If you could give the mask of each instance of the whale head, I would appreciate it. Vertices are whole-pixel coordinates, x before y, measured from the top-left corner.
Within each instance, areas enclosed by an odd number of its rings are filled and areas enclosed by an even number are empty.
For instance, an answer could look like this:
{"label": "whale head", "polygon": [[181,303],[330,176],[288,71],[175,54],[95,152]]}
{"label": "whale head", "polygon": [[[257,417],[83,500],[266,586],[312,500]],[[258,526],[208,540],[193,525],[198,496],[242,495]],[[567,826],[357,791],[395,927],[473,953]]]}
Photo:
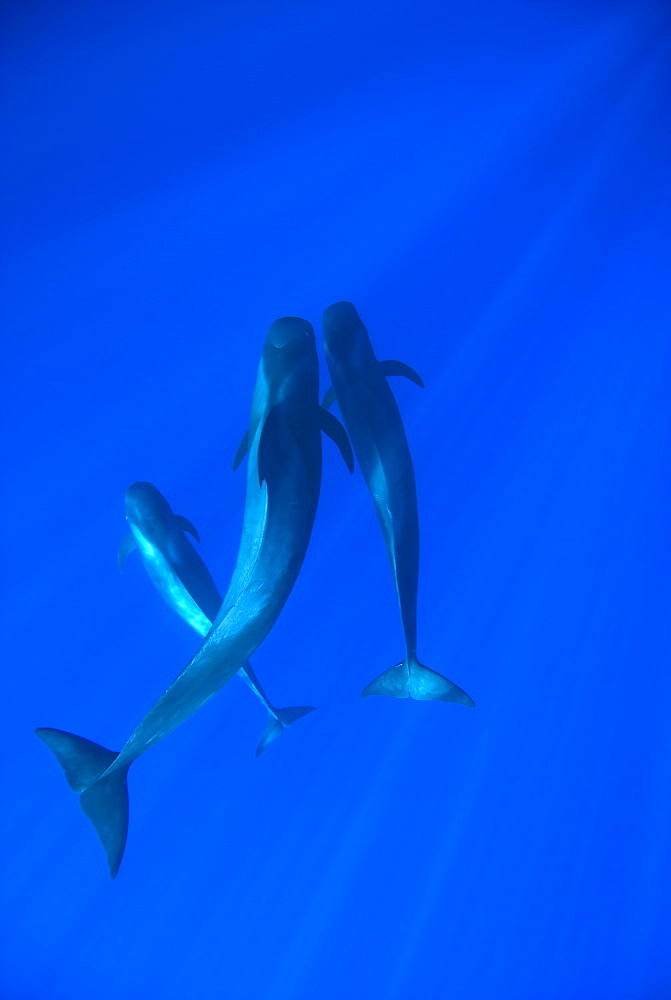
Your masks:
{"label": "whale head", "polygon": [[351,358],[358,353],[372,351],[366,329],[354,305],[346,300],[331,305],[324,311],[322,320],[324,337],[324,344],[327,355],[340,360]]}
{"label": "whale head", "polygon": [[314,331],[310,323],[300,317],[283,317],[274,321],[269,328],[266,338],[266,343],[265,347],[277,350],[283,350],[295,346],[301,348],[305,343],[314,342]]}
{"label": "whale head", "polygon": [[148,537],[154,536],[167,530],[172,512],[168,502],[153,484],[145,482],[136,482],[126,490],[125,499],[125,507],[126,517],[130,524],[134,525]]}
{"label": "whale head", "polygon": [[307,378],[317,378],[317,359],[314,329],[306,320],[296,317],[284,317],[274,321],[268,330],[264,344],[262,362],[264,372],[271,395],[276,398],[285,390],[287,382],[293,382]]}

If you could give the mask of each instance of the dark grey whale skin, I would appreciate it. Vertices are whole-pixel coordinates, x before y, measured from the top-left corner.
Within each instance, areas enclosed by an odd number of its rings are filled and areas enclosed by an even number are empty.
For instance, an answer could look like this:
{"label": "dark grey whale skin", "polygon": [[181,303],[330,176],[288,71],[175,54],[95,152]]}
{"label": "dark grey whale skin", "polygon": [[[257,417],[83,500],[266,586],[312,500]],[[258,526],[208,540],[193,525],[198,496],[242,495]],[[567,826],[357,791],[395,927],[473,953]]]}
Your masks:
{"label": "dark grey whale skin", "polygon": [[420,663],[417,657],[417,631],[416,618],[419,560],[419,529],[414,469],[402,420],[394,395],[387,381],[387,375],[403,374],[422,384],[417,374],[400,362],[377,361],[366,327],[351,302],[338,302],[328,307],[323,314],[324,348],[333,389],[325,396],[324,405],[335,399],[378,515],[392,570],[406,646],[405,656],[402,662],[382,673],[363,690],[362,695],[386,695],[402,698],[448,701],[474,707],[471,697],[451,681]]}
{"label": "dark grey whale skin", "polygon": [[130,531],[122,540],[119,552],[119,566],[123,571],[127,554],[135,548],[155,588],[168,605],[197,631],[206,636],[221,606],[221,596],[205,564],[184,533],[188,531],[199,540],[192,525],[183,517],[174,514],[168,502],[156,486],[147,482],[137,482],[129,486],[125,495],[125,514]]}
{"label": "dark grey whale skin", "polygon": [[116,877],[125,848],[128,822],[127,771],[133,762],[185,721],[222,688],[261,644],[275,623],[299,574],[310,539],[320,491],[322,458],[321,431],[332,432],[335,419],[318,405],[318,362],[313,328],[306,320],[290,317],[273,322],[267,334],[256,380],[250,419],[246,502],[240,546],[231,582],[211,629],[195,655],[146,714],[118,754],[73,734],[41,727],[35,732],[56,755],[71,788],[80,794],[80,804],[94,826],[107,855],[111,878]]}
{"label": "dark grey whale skin", "polygon": [[[167,500],[153,483],[137,482],[126,489],[125,510],[130,532],[123,538],[119,552],[119,568],[123,569],[127,554],[135,548],[155,588],[167,604],[202,636],[206,636],[221,607],[222,600],[209,570],[186,536],[187,531],[200,541],[192,523],[182,516],[174,514]],[[268,719],[256,749],[256,757],[288,726],[314,710],[312,706],[277,708],[272,705],[250,663],[246,661],[237,673],[266,708]]]}

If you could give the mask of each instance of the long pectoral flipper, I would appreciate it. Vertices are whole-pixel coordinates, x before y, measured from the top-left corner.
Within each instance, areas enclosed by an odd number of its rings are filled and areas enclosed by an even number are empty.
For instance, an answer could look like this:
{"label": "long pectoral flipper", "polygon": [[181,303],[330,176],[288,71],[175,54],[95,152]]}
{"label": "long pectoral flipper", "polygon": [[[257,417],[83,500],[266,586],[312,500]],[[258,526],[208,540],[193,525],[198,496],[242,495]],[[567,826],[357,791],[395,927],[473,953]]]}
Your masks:
{"label": "long pectoral flipper", "polygon": [[408,365],[400,361],[392,360],[379,361],[379,368],[385,376],[404,376],[420,387],[424,389],[424,382],[417,372]]}
{"label": "long pectoral flipper", "polygon": [[322,406],[320,409],[320,425],[322,430],[337,446],[350,472],[353,473],[354,469],[354,459],[352,449],[345,429],[338,419],[328,411],[328,408]]}
{"label": "long pectoral flipper", "polygon": [[129,532],[123,537],[119,547],[118,556],[118,561],[119,569],[123,571],[128,554],[134,550],[137,546],[136,541],[132,533]]}

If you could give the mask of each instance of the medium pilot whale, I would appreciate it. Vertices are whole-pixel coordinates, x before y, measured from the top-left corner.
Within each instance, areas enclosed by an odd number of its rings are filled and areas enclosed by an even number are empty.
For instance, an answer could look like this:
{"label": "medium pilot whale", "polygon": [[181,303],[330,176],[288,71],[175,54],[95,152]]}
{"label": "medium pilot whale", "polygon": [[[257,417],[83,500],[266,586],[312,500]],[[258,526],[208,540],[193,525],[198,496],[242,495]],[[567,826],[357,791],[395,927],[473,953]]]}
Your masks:
{"label": "medium pilot whale", "polygon": [[398,361],[377,361],[366,329],[353,305],[346,301],[328,306],[323,315],[325,353],[332,384],[323,401],[326,408],[336,401],[378,515],[391,565],[405,639],[406,655],[402,662],[382,673],[363,690],[362,695],[389,695],[395,697],[454,702],[473,707],[474,701],[454,683],[420,663],[416,655],[417,636],[416,617],[419,559],[419,529],[414,469],[398,405],[387,382],[387,376],[404,375],[422,386],[422,380],[410,367]]}
{"label": "medium pilot whale", "polygon": [[245,506],[241,539],[233,577],[212,627],[192,659],[149,710],[118,754],[76,735],[44,727],[35,731],[56,756],[72,789],[80,794],[80,805],[93,824],[106,852],[112,879],[116,876],[124,852],[128,822],[127,772],[132,763],[190,717],[229,681],[267,636],[278,617],[298,577],[310,539],[320,491],[322,458],[321,430],[336,440],[351,468],[353,463],[346,434],[338,420],[318,405],[318,363],[314,332],[306,320],[290,317],[274,321],[267,334],[255,385],[248,438],[249,450]]}
{"label": "medium pilot whale", "polygon": [[[143,564],[156,589],[170,607],[174,610],[202,636],[207,635],[223,601],[204,562],[186,537],[185,531],[200,541],[197,531],[185,517],[174,514],[168,502],[152,483],[138,482],[127,488],[125,496],[125,512],[130,531],[123,537],[119,550],[119,565],[123,570],[127,554],[137,548]],[[307,706],[277,709],[270,702],[250,663],[246,662],[237,672],[265,706],[269,716],[256,750],[256,757],[290,724],[315,710]]]}

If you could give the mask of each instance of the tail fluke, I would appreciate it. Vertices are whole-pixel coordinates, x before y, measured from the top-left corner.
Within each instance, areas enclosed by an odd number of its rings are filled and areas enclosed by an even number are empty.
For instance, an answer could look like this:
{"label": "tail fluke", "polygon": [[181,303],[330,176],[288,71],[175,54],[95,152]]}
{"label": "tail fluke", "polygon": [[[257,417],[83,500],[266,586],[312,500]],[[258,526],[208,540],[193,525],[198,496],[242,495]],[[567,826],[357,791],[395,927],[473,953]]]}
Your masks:
{"label": "tail fluke", "polygon": [[67,782],[73,791],[80,793],[93,784],[108,768],[119,755],[91,741],[67,732],[49,728],[37,728],[35,733],[52,751],[63,769]]}
{"label": "tail fluke", "polygon": [[290,725],[294,722],[315,710],[313,707],[292,707],[281,709],[275,709],[269,718],[256,749],[256,756],[258,757],[268,745]]}
{"label": "tail fluke", "polygon": [[411,698],[415,700],[437,700],[456,703],[471,707],[475,704],[468,694],[442,675],[424,666],[416,661],[405,661],[387,670],[370,683],[362,692],[362,696],[377,695],[385,695],[398,698]]}
{"label": "tail fluke", "polygon": [[116,877],[126,842],[128,819],[127,768],[103,776],[119,755],[93,742],[69,733],[49,728],[39,728],[34,732],[52,751],[63,769],[68,784],[74,791],[80,793],[80,805],[93,824],[107,854],[111,877]]}
{"label": "tail fluke", "polygon": [[80,795],[80,805],[93,824],[107,855],[111,879],[116,877],[124,852],[127,836],[129,810],[127,784],[127,767],[101,778]]}

